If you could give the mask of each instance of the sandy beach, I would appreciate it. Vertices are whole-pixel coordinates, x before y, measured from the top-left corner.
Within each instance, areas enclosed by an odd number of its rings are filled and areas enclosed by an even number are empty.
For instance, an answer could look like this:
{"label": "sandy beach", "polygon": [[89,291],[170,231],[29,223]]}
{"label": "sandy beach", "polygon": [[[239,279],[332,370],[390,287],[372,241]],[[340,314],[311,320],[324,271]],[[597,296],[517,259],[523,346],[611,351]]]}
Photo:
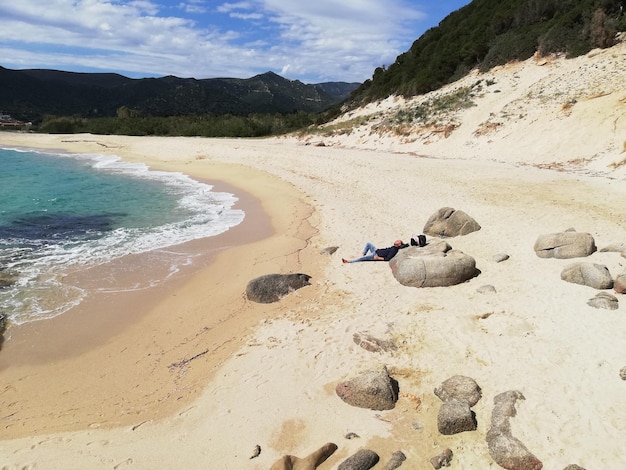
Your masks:
{"label": "sandy beach", "polygon": [[[0,133],[0,145],[117,155],[129,162],[142,162],[155,169],[182,172],[237,195],[247,217],[241,225],[220,236],[200,241],[208,254],[201,270],[180,276],[157,291],[110,295],[55,319],[10,328],[0,356],[0,463],[4,469],[129,468],[268,469],[283,455],[305,456],[330,441],[339,448],[319,469],[331,469],[363,447],[379,453],[382,467],[398,449],[408,457],[402,468],[430,469],[430,458],[449,447],[453,452],[452,469],[500,468],[490,457],[485,440],[496,394],[516,389],[525,396],[511,422],[513,434],[550,470],[570,465],[618,470],[626,467],[624,451],[626,381],[619,376],[626,363],[626,297],[607,289],[620,302],[617,310],[597,309],[586,304],[598,290],[562,281],[559,273],[574,260],[538,258],[532,247],[539,235],[569,230],[591,233],[599,250],[584,260],[606,266],[614,278],[626,272],[626,254],[601,248],[626,242],[626,50],[623,44],[576,59],[528,60],[450,85],[447,92],[480,79],[495,83],[476,94],[474,106],[448,114],[432,127],[386,131],[385,125],[396,110],[420,104],[395,98],[355,111],[315,134],[256,140]],[[465,283],[441,288],[407,288],[396,281],[386,262],[343,265],[340,257],[356,257],[368,240],[382,247],[421,232],[428,217],[444,206],[465,211],[481,225],[480,231],[446,240],[451,246],[474,257],[481,274]],[[441,402],[432,390],[454,374],[471,377],[482,387],[482,398],[474,407],[478,430],[448,436],[438,433],[437,416]],[[350,406],[335,395],[335,386],[354,372],[384,365],[399,383],[400,395],[394,410],[375,411]],[[251,279],[268,273],[307,273],[313,283],[270,305],[247,301],[244,288]],[[392,340],[398,349],[374,354],[354,343],[355,332]],[[342,124],[359,118],[364,123],[348,132],[339,130]],[[505,262],[493,261],[498,252],[510,255]],[[332,256],[320,252],[332,245],[339,248]],[[495,292],[480,292],[484,285],[494,286]],[[261,454],[249,459],[258,444]]]}

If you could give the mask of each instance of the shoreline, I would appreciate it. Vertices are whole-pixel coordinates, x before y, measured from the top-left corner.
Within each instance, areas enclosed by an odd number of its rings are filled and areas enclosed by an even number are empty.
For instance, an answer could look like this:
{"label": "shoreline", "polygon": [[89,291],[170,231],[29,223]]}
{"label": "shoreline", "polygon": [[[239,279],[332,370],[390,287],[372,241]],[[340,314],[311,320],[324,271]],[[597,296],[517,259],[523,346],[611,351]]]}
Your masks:
{"label": "shoreline", "polygon": [[[252,312],[243,296],[247,282],[257,276],[271,272],[292,272],[299,264],[293,253],[302,250],[314,230],[301,224],[313,213],[293,187],[252,169],[212,163],[202,169],[185,167],[188,176],[209,182],[215,191],[230,192],[239,198],[234,207],[246,211],[244,222],[219,235],[169,248],[179,251],[202,252],[197,267],[177,275],[156,288],[114,293],[91,292],[82,304],[54,318],[9,326],[0,356],[0,375],[6,383],[17,384],[0,399],[6,411],[20,406],[21,411],[3,418],[0,438],[12,438],[49,433],[133,425],[139,421],[156,420],[170,415],[194,400],[210,378],[211,373],[239,347],[242,341],[264,314]],[[52,135],[27,146],[40,150],[51,149],[74,153],[98,153],[83,142],[60,142]],[[274,205],[292,206],[301,220],[285,220]],[[195,373],[196,367],[185,370],[177,366],[199,354],[202,372]],[[25,143],[38,139],[25,135],[9,139],[17,146],[22,137]],[[96,273],[79,273],[78,277],[87,275],[97,279],[98,271],[106,270],[106,266],[95,268]],[[105,149],[126,161],[123,151]],[[135,265],[150,255],[133,255]],[[40,415],[44,390],[46,413]],[[263,254],[269,251],[273,252],[272,260],[265,260]],[[172,171],[157,165],[149,164],[150,168]],[[160,390],[165,383],[172,391]],[[271,187],[272,198],[266,194]],[[71,383],[74,390],[66,390]]]}
{"label": "shoreline", "polygon": [[[68,467],[105,468],[127,465],[146,470],[158,466],[196,468],[245,468],[265,470],[284,455],[306,456],[329,440],[340,447],[320,468],[333,468],[362,447],[376,451],[384,464],[399,449],[407,456],[406,468],[430,468],[429,459],[447,447],[454,451],[453,465],[463,468],[496,467],[485,443],[494,397],[507,390],[519,390],[527,399],[518,403],[512,429],[515,436],[550,469],[571,464],[620,468],[624,462],[620,437],[625,415],[620,369],[625,365],[621,345],[626,343],[625,300],[620,296],[618,310],[597,310],[586,303],[598,290],[561,281],[559,272],[574,260],[540,259],[532,249],[538,235],[570,229],[591,233],[599,248],[624,241],[626,187],[617,172],[606,178],[593,171],[558,171],[525,164],[500,143],[498,162],[476,149],[462,159],[421,156],[382,148],[365,150],[307,145],[292,139],[137,138],[116,136],[33,136],[52,145],[64,139],[82,140],[90,154],[98,146],[159,169],[187,172],[213,179],[207,170],[217,165],[230,182],[243,172],[273,223],[272,243],[260,242],[218,254],[213,265],[217,277],[198,277],[161,303],[148,317],[172,319],[172,312],[203,310],[206,298],[200,294],[209,284],[218,286],[223,303],[210,303],[212,310],[230,309],[236,314],[213,326],[201,319],[192,329],[176,315],[175,322],[139,322],[130,326],[127,337],[143,344],[134,348],[145,353],[129,358],[128,342],[84,356],[76,377],[94,373],[91,360],[97,356],[106,367],[100,375],[119,378],[104,406],[116,411],[115,420],[100,420],[99,409],[82,409],[82,403],[68,399],[61,414],[52,416],[43,393],[34,412],[45,423],[74,418],[89,425],[66,433],[51,428],[0,441],[0,450],[14,466],[37,465],[52,469]],[[368,240],[380,245],[419,231],[431,213],[445,206],[467,211],[482,227],[477,232],[447,240],[451,245],[475,258],[480,275],[463,284],[444,288],[407,288],[395,281],[386,262],[343,265],[340,257],[353,257]],[[432,393],[445,379],[458,374],[474,378],[482,390],[482,399],[473,407],[478,423],[477,431],[448,436],[438,433],[437,416],[441,401]],[[352,373],[384,365],[399,383],[400,397],[393,410],[379,412],[349,406],[336,396],[335,386]],[[243,287],[255,273],[286,272],[291,268],[313,275],[313,284],[269,305],[251,304],[242,299]],[[625,271],[626,258],[619,253],[598,251],[583,261],[607,265],[613,277]],[[356,332],[395,342],[396,351],[371,353],[354,342]],[[208,344],[207,334],[235,330],[240,317],[250,326],[239,336],[222,336]],[[134,399],[146,376],[159,382],[156,393]],[[556,162],[567,162],[571,156],[568,144],[549,156]],[[4,388],[5,399],[21,386],[17,380]],[[334,256],[319,255],[321,248],[339,246]],[[492,259],[497,252],[511,256],[500,264]],[[256,444],[263,448],[259,458],[249,459]],[[482,293],[481,286],[492,285],[496,292]],[[131,363],[137,369],[126,371],[119,365]],[[345,436],[352,431],[361,437],[349,440]]]}

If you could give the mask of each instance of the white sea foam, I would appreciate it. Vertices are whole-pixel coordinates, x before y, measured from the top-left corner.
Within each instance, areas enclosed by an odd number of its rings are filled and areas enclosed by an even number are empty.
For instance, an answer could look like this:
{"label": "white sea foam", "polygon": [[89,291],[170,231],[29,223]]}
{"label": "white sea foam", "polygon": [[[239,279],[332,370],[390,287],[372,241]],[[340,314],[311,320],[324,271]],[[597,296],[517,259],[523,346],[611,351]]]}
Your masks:
{"label": "white sea foam", "polygon": [[[63,273],[79,268],[84,269],[110,262],[125,256],[157,251],[194,240],[218,235],[242,222],[245,216],[244,211],[232,208],[238,199],[235,195],[223,192],[214,192],[211,185],[196,181],[181,173],[151,170],[145,164],[125,162],[114,156],[79,154],[53,154],[86,162],[98,171],[158,182],[176,199],[182,217],[158,225],[150,224],[140,227],[117,227],[89,240],[68,240],[63,243],[41,243],[32,253],[26,248],[16,246],[13,251],[5,250],[3,262],[6,272],[18,274],[17,282],[9,289],[2,292],[2,306],[8,311],[13,322],[20,323],[56,316],[81,302],[86,295],[84,289],[64,284]],[[193,262],[189,255],[170,252],[158,259],[169,264],[158,271],[161,277],[147,280],[145,285],[127,286],[114,285],[108,286],[106,280],[99,286],[91,286],[96,290],[116,291],[140,289],[152,286],[176,274],[181,267]],[[146,219],[151,221],[151,214],[146,214]],[[38,241],[29,240],[36,245]]]}

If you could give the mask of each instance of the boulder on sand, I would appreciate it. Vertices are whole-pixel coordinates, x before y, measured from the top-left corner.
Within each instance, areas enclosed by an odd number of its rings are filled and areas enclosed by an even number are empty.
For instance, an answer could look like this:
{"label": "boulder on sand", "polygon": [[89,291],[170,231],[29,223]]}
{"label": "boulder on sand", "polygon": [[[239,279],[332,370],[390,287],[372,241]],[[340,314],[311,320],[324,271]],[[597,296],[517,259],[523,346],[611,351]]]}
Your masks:
{"label": "boulder on sand", "polygon": [[474,258],[458,250],[453,250],[444,240],[434,241],[424,247],[410,247],[400,250],[396,256],[390,260],[389,265],[396,280],[403,285],[413,287],[439,287],[455,285],[466,281],[476,276],[478,272]]}
{"label": "boulder on sand", "polygon": [[300,288],[310,285],[311,276],[299,273],[300,274],[269,274],[254,279],[249,282],[246,289],[246,295],[248,299],[260,303],[272,303],[277,301],[284,296]]}
{"label": "boulder on sand", "polygon": [[596,247],[594,239],[591,234],[571,231],[540,235],[536,241],[534,246],[534,250],[537,255],[542,258],[548,258],[565,259],[588,256],[596,251]]}
{"label": "boulder on sand", "polygon": [[567,282],[574,283],[598,289],[609,289],[613,287],[613,280],[611,274],[606,266],[593,263],[575,263],[565,266],[561,273],[561,279]]}
{"label": "boulder on sand", "polygon": [[387,367],[383,367],[376,369],[362,372],[340,383],[336,387],[336,394],[345,402],[353,406],[363,408],[382,411],[393,409],[398,399],[398,383],[388,375]]}
{"label": "boulder on sand", "polygon": [[444,207],[440,209],[429,218],[424,226],[423,233],[431,236],[444,238],[445,237],[453,237],[465,235],[481,229],[481,226],[470,216],[465,212],[448,207]]}

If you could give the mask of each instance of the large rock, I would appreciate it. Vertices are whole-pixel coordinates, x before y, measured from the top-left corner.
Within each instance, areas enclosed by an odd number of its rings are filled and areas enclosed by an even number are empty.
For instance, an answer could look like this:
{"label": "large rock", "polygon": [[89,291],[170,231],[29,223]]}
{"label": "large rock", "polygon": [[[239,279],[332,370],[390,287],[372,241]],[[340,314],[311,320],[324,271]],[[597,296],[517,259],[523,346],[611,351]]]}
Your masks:
{"label": "large rock", "polygon": [[521,441],[511,435],[510,418],[516,415],[515,405],[517,401],[525,397],[518,391],[508,391],[497,395],[494,399],[494,407],[491,420],[491,425],[486,437],[489,453],[496,463],[507,470],[540,470],[543,466],[542,462],[537,459],[524,445]]}
{"label": "large rock", "polygon": [[444,402],[441,406],[438,415],[437,422],[439,432],[444,435],[451,435],[467,431],[473,431],[477,429],[477,424],[475,416],[467,402],[462,401],[455,399],[451,399]]}
{"label": "large rock", "polygon": [[444,402],[454,399],[467,403],[471,407],[475,405],[480,399],[482,395],[481,389],[473,379],[465,376],[456,375],[447,379],[438,387],[434,389],[434,394]]}
{"label": "large rock", "polygon": [[614,282],[614,289],[616,293],[625,294],[626,294],[626,274],[622,274],[617,276]]}
{"label": "large rock", "polygon": [[596,251],[596,247],[594,239],[591,234],[571,231],[540,235],[536,241],[534,246],[534,250],[537,255],[542,258],[550,258],[565,259],[588,256]]}
{"label": "large rock", "polygon": [[579,284],[598,289],[609,289],[613,287],[613,280],[611,274],[606,266],[593,263],[586,263],[582,262],[567,265],[561,272],[561,279],[568,282]]}
{"label": "large rock", "polygon": [[311,276],[299,273],[300,274],[269,274],[254,279],[248,283],[246,290],[246,295],[249,300],[261,303],[271,303],[276,302],[286,295],[300,288],[310,285]]}
{"label": "large rock", "polygon": [[389,410],[394,408],[398,398],[398,382],[391,378],[388,373],[387,368],[384,366],[378,369],[365,371],[336,385],[336,394],[345,402],[353,406],[375,410]]}
{"label": "large rock", "polygon": [[444,207],[440,209],[429,218],[424,226],[423,233],[436,237],[454,237],[468,234],[481,229],[481,226],[470,216],[465,212],[448,207]]}
{"label": "large rock", "polygon": [[393,275],[400,284],[413,287],[438,287],[455,285],[466,281],[478,275],[475,259],[459,250],[453,250],[444,240],[432,241],[427,247],[409,247],[399,251],[389,262]]}

